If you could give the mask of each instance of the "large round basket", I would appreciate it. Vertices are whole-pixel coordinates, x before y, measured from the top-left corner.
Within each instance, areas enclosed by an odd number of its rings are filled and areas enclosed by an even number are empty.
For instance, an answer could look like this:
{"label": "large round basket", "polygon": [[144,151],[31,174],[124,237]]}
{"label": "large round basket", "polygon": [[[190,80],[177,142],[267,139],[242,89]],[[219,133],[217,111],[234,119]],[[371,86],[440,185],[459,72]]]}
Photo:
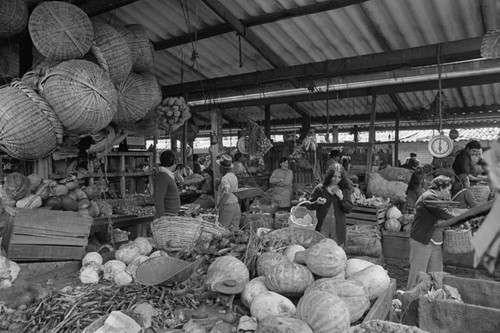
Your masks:
{"label": "large round basket", "polygon": [[251,230],[255,231],[259,228],[264,228],[271,229],[273,228],[274,220],[271,214],[267,213],[244,213],[241,218],[240,227],[247,228]]}
{"label": "large round basket", "polygon": [[474,196],[474,197],[479,204],[481,204],[487,202],[491,191],[490,187],[486,184],[477,184],[470,186],[471,193],[472,192]]}
{"label": "large round basket", "polygon": [[112,25],[113,28],[123,37],[127,44],[129,48],[131,55],[132,65],[136,62],[139,52],[139,46],[138,44],[135,36],[129,29],[122,25]]}
{"label": "large round basket", "polygon": [[4,150],[9,155],[19,159],[30,160],[35,160],[46,156],[53,152],[62,141],[62,133],[63,129],[61,123],[52,109],[36,92],[21,81],[13,81],[10,86],[6,86],[0,89],[0,133],[0,149]]}
{"label": "large round basket", "polygon": [[93,25],[85,12],[76,6],[66,2],[54,1],[40,3],[33,11],[30,17],[28,26],[31,37],[35,46],[40,53],[49,59],[60,60],[65,60],[83,57],[91,48],[94,35]]}
{"label": "large round basket", "polygon": [[170,285],[183,282],[191,277],[191,276],[196,270],[204,259],[203,256],[194,262],[189,262],[172,257],[162,256],[151,258],[139,264],[136,273],[136,281],[145,286],[162,285]]}
{"label": "large round basket", "polygon": [[127,79],[128,76],[132,69],[132,59],[129,47],[125,39],[110,25],[94,20],[93,19],[94,35],[94,42],[91,48],[91,52],[97,62],[105,71],[109,73],[111,80],[115,85]]}
{"label": "large round basket", "polygon": [[473,249],[471,241],[472,239],[472,233],[469,227],[466,229],[459,229],[455,230],[453,229],[449,229],[444,231],[444,242],[443,247],[444,251],[454,254],[459,254],[471,252]]}
{"label": "large round basket", "polygon": [[0,0],[0,38],[7,38],[19,33],[24,30],[28,22],[28,10],[26,0]]}
{"label": "large round basket", "polygon": [[117,106],[117,96],[116,91],[107,73],[97,65],[89,61],[83,60],[69,60],[62,63],[47,72],[41,83],[41,91],[43,96],[53,108],[66,130],[79,134],[85,134],[94,133],[104,128],[110,123],[116,112]]}
{"label": "large round basket", "polygon": [[154,50],[153,46],[148,37],[145,29],[141,25],[135,24],[130,25],[126,25],[126,28],[130,30],[134,34],[136,38],[137,48],[138,51],[137,58],[133,65],[133,72],[139,72],[150,71],[154,69]]}
{"label": "large round basket", "polygon": [[[93,333],[103,326],[105,322],[108,318],[110,314],[107,314],[97,319],[85,328],[82,332],[85,333]],[[128,310],[123,310],[122,313],[130,317],[137,322],[138,325],[143,326],[143,322],[140,315],[133,312],[134,311]]]}
{"label": "large round basket", "polygon": [[292,244],[297,244],[301,245],[306,248],[307,248],[326,238],[324,235],[314,230],[287,227],[281,229],[275,230],[265,235],[265,240],[272,241],[272,240],[279,241],[286,241]]}
{"label": "large round basket", "polygon": [[156,247],[161,249],[178,250],[188,248],[196,244],[197,240],[211,240],[214,236],[221,237],[228,234],[230,232],[218,223],[213,223],[198,219],[180,216],[163,216],[153,221],[151,225],[151,230]]}
{"label": "large round basket", "polygon": [[158,105],[161,101],[161,91],[154,75],[145,73],[141,74],[130,73],[127,79],[116,85],[116,87],[118,98],[118,108],[113,120],[115,123],[134,122],[146,116],[151,109]]}

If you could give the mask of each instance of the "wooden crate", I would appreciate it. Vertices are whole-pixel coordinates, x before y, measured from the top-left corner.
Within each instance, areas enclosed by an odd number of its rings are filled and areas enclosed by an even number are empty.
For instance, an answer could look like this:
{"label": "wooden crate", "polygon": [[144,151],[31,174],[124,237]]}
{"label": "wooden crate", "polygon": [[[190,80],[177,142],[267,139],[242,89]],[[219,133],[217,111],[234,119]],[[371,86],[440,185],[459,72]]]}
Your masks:
{"label": "wooden crate", "polygon": [[46,209],[21,209],[6,207],[5,211],[2,215],[2,219],[5,224],[6,232],[2,240],[2,246],[5,250],[9,259],[16,261],[46,261],[79,260],[84,257],[89,234],[92,223],[92,218],[82,216],[76,212],[60,211],[54,211]]}
{"label": "wooden crate", "polygon": [[385,214],[388,206],[377,206],[379,207],[371,206],[363,206],[354,204],[353,209],[350,213],[346,215],[346,224],[374,224],[379,225],[385,223]]}
{"label": "wooden crate", "polygon": [[386,320],[389,314],[391,307],[392,300],[396,292],[396,279],[391,278],[390,284],[386,291],[380,296],[376,300],[371,307],[369,311],[363,319],[362,323],[364,323],[370,320]]}
{"label": "wooden crate", "polygon": [[384,230],[382,232],[382,249],[384,257],[389,258],[405,259],[408,260],[410,248],[409,243],[409,232],[395,231]]}

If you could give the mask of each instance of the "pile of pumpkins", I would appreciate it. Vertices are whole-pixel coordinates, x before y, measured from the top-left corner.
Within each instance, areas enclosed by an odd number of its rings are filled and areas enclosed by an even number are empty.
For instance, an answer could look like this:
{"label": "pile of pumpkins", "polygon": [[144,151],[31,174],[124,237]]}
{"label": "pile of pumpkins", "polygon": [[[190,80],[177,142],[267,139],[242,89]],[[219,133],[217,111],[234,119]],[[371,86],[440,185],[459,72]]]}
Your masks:
{"label": "pile of pumpkins", "polygon": [[[343,249],[330,239],[324,239],[307,249],[299,245],[288,246],[283,253],[275,252],[265,252],[257,260],[257,277],[249,281],[249,272],[245,265],[236,258],[230,256],[220,257],[211,264],[207,272],[206,284],[212,287],[220,281],[229,279],[246,285],[241,295],[242,302],[248,309],[257,322],[257,333],[272,332],[331,333],[348,331],[351,324],[359,320],[370,307],[370,301],[382,295],[390,285],[390,279],[383,267],[364,260],[354,258],[348,260]],[[299,299],[296,307],[291,299]]]}
{"label": "pile of pumpkins", "polygon": [[411,224],[414,218],[414,214],[405,213],[403,214],[396,206],[392,206],[387,209],[386,214],[386,220],[384,224],[384,229],[391,231],[398,231],[409,232],[411,229]]}
{"label": "pile of pumpkins", "polygon": [[97,186],[92,186],[81,187],[76,176],[70,176],[64,179],[57,181],[49,179],[45,179],[36,174],[31,174],[27,176],[17,172],[8,175],[2,188],[1,195],[2,205],[27,209],[42,208],[55,210],[76,211],[84,215],[94,218],[100,216],[112,216],[112,208],[107,202],[100,200],[96,200],[99,194],[99,190]]}

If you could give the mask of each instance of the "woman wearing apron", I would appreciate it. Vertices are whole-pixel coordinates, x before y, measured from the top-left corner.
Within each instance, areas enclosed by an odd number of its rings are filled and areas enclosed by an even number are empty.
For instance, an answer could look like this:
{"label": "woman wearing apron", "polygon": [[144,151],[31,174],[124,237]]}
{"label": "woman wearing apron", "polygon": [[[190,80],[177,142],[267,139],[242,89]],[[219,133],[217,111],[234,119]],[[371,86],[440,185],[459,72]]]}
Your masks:
{"label": "woman wearing apron", "polygon": [[289,163],[287,157],[283,157],[279,159],[278,164],[279,168],[275,169],[272,174],[268,182],[274,186],[273,191],[273,202],[278,208],[278,210],[282,210],[289,211],[291,207],[291,201],[293,193],[292,185],[293,181],[293,172],[289,168]]}

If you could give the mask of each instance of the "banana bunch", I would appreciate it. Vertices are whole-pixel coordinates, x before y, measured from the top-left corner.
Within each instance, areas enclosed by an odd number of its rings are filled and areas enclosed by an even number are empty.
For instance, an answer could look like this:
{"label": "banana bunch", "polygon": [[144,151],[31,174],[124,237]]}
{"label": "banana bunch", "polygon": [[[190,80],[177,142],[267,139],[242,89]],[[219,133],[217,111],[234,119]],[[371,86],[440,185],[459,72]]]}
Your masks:
{"label": "banana bunch", "polygon": [[159,128],[169,132],[174,131],[181,127],[187,119],[188,120],[191,116],[188,104],[182,96],[180,97],[171,97],[165,98],[162,102],[157,108],[157,112],[159,116]]}
{"label": "banana bunch", "polygon": [[304,150],[304,146],[302,145],[295,147],[292,153],[289,157],[291,159],[298,160],[296,161],[303,159],[305,151]]}
{"label": "banana bunch", "polygon": [[304,149],[304,151],[316,151],[318,145],[315,134],[313,133],[309,133],[303,141],[302,145]]}

